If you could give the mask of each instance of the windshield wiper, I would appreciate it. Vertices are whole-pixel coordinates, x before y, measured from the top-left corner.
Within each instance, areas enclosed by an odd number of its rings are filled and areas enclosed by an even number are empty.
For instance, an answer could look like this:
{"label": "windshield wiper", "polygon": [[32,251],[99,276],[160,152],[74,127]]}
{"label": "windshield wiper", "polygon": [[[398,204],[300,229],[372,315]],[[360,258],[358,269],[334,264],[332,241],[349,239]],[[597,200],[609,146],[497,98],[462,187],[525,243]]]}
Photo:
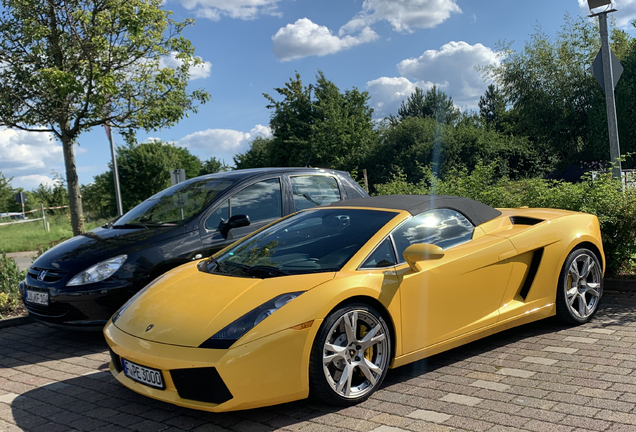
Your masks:
{"label": "windshield wiper", "polygon": [[[211,256],[208,260],[208,263],[214,264],[215,265],[217,270],[218,270],[222,273],[228,273],[227,271],[221,264],[218,260]],[[208,268],[209,270],[209,265]]]}
{"label": "windshield wiper", "polygon": [[133,223],[123,223],[125,224],[117,225],[113,225],[112,228],[127,229],[132,229],[137,228],[148,229],[148,226],[144,225],[145,224]]}
{"label": "windshield wiper", "polygon": [[245,271],[249,274],[259,275],[267,277],[285,276],[290,274],[288,272],[284,271],[279,268],[274,266],[262,265],[253,265],[255,266],[248,267]]}

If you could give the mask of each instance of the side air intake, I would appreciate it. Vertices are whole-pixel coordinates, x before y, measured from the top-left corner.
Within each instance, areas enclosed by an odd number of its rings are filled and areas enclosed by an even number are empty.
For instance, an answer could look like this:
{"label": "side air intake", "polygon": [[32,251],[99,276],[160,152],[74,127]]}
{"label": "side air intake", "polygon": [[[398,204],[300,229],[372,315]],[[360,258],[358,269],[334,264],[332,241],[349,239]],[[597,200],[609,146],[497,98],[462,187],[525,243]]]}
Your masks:
{"label": "side air intake", "polygon": [[538,270],[542,257],[544,251],[543,247],[534,251],[531,263],[528,270],[522,287],[519,293],[520,296],[525,300],[529,292]]}
{"label": "side air intake", "polygon": [[543,222],[543,220],[535,218],[528,217],[522,216],[512,216],[511,215],[510,220],[513,225],[525,225],[532,226],[537,224]]}

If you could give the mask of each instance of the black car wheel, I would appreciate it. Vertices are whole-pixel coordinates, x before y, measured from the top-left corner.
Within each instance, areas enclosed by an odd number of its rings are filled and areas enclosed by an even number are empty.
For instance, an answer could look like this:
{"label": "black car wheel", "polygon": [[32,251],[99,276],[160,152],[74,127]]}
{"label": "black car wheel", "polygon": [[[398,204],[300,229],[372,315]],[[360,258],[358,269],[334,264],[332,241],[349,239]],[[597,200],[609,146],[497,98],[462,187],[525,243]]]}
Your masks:
{"label": "black car wheel", "polygon": [[377,310],[367,304],[351,304],[342,307],[331,313],[323,323],[314,342],[310,360],[310,387],[313,396],[322,401],[333,404],[348,406],[364,401],[380,386],[386,375],[391,357],[391,334],[385,321]]}
{"label": "black car wheel", "polygon": [[559,283],[556,296],[557,316],[562,320],[571,324],[582,324],[590,321],[596,312],[602,295],[602,268],[596,255],[590,250],[583,248],[577,248],[568,255],[560,274]]}

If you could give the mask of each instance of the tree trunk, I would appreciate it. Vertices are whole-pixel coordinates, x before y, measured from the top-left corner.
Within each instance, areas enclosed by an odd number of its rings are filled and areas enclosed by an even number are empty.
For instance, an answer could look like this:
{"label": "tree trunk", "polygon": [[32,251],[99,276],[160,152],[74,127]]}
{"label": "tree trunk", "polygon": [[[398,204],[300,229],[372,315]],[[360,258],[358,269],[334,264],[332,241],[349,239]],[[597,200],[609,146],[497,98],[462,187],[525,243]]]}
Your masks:
{"label": "tree trunk", "polygon": [[73,139],[67,135],[63,133],[61,138],[63,149],[69,197],[69,204],[71,219],[72,230],[74,236],[84,233],[84,222],[82,204],[79,181],[76,168],[73,147]]}

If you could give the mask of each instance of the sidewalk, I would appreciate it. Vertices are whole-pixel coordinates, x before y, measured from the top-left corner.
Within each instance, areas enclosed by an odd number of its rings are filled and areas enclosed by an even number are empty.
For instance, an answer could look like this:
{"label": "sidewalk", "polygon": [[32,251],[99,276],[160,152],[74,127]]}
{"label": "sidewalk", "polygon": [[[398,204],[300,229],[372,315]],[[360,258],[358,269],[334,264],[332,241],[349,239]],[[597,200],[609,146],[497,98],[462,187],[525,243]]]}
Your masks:
{"label": "sidewalk", "polygon": [[13,258],[21,271],[28,269],[32,262],[31,257],[39,255],[37,251],[26,251],[24,252],[15,252],[6,254],[8,258]]}
{"label": "sidewalk", "polygon": [[0,431],[28,430],[50,432],[72,430],[117,431],[201,431],[262,432],[277,430],[306,432],[359,431],[363,432],[448,431],[620,432],[636,431],[636,291],[606,292],[598,314],[590,323],[576,327],[562,325],[553,318],[512,329],[404,367],[389,371],[385,383],[368,401],[350,408],[333,407],[306,400],[260,409],[219,414],[190,410],[143,397],[119,385],[107,370],[109,357],[103,335],[66,332],[34,324],[0,330]]}

